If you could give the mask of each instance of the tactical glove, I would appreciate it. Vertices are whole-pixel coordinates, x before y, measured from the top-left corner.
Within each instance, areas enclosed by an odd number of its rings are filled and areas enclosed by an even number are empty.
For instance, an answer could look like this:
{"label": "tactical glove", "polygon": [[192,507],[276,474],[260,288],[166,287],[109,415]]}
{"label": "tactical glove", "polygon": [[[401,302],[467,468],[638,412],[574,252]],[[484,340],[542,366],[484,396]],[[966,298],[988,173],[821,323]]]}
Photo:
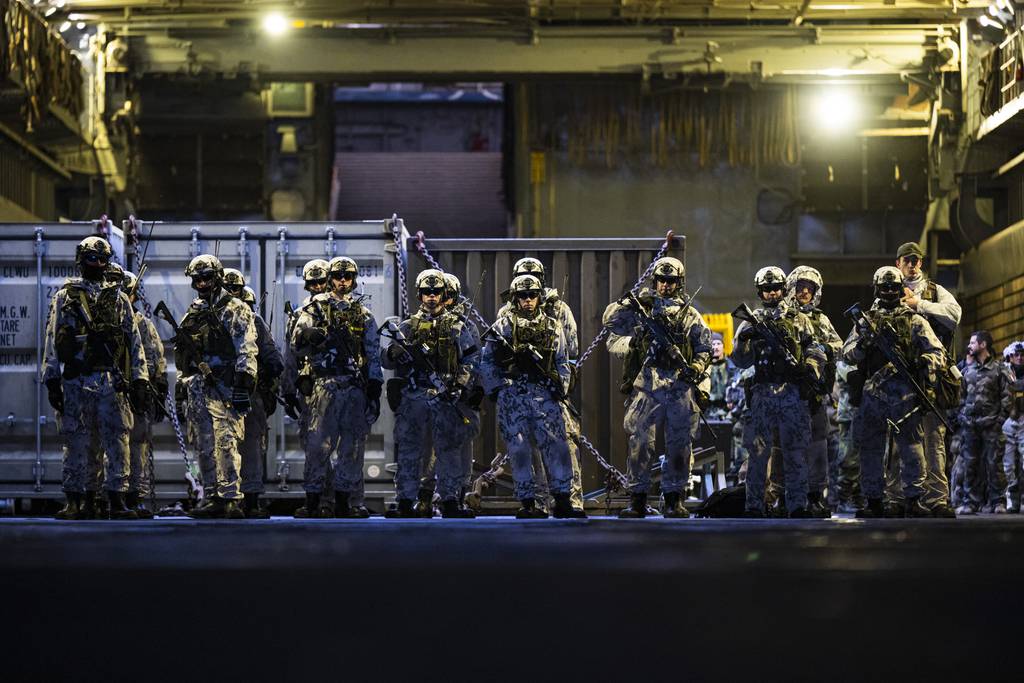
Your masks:
{"label": "tactical glove", "polygon": [[188,396],[187,388],[183,380],[180,376],[178,380],[175,384],[174,397],[175,405],[175,409],[178,415],[182,415]]}
{"label": "tactical glove", "polygon": [[148,381],[143,379],[136,379],[131,382],[128,393],[129,402],[133,413],[140,416],[150,414],[153,409],[151,388]]}
{"label": "tactical glove", "polygon": [[237,412],[244,415],[251,410],[252,405],[251,398],[251,394],[254,384],[254,380],[250,375],[243,373],[236,373],[231,398],[232,405]]}
{"label": "tactical glove", "polygon": [[368,400],[372,401],[377,400],[379,403],[379,399],[382,393],[382,381],[375,379],[371,379],[367,381],[366,388],[366,395]]}
{"label": "tactical glove", "polygon": [[47,393],[48,402],[56,413],[62,413],[64,406],[64,399],[62,385],[60,378],[52,378],[46,381]]}
{"label": "tactical glove", "polygon": [[412,359],[408,352],[398,344],[390,344],[386,351],[390,360],[395,363],[402,364],[409,363]]}
{"label": "tactical glove", "polygon": [[319,347],[326,341],[327,337],[326,333],[322,330],[318,328],[307,328],[300,333],[298,346],[302,347],[306,346],[313,347]]}
{"label": "tactical glove", "polygon": [[153,385],[156,391],[157,398],[163,401],[168,394],[169,388],[169,381],[166,373],[157,376],[153,381]]}
{"label": "tactical glove", "polygon": [[381,408],[381,404],[379,396],[375,398],[368,398],[367,401],[365,411],[366,422],[371,425],[375,423],[380,416]]}
{"label": "tactical glove", "polygon": [[746,326],[738,335],[737,340],[741,342],[748,342],[753,340],[759,337],[759,334],[753,326]]}
{"label": "tactical glove", "polygon": [[284,395],[284,401],[286,405],[285,412],[290,418],[297,421],[300,417],[301,407],[298,396],[294,393]]}
{"label": "tactical glove", "polygon": [[302,395],[308,397],[312,395],[314,387],[314,381],[311,375],[301,375],[296,381],[296,388]]}

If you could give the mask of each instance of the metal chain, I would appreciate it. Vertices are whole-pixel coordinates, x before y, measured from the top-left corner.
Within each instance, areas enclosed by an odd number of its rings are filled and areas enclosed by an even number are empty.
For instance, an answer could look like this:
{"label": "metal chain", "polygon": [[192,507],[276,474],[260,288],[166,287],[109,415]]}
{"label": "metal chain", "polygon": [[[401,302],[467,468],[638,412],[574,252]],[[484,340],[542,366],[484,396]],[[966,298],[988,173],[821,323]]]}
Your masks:
{"label": "metal chain", "polygon": [[407,280],[405,264],[403,258],[403,246],[398,225],[397,216],[393,216],[392,220],[393,222],[392,231],[395,248],[395,258],[398,275],[400,292],[399,299],[399,303],[400,317],[404,320],[408,315],[409,307],[407,297]]}
{"label": "metal chain", "polygon": [[[188,454],[175,403],[173,398],[169,392],[165,399],[165,405],[170,416],[177,441],[184,460],[187,475],[195,476],[193,472],[193,466]],[[205,497],[200,483],[197,497],[201,498]]]}
{"label": "metal chain", "polygon": [[[418,251],[433,269],[445,272],[443,267],[439,263],[430,253],[425,244],[425,234],[421,231],[416,232],[416,246]],[[470,313],[476,322],[485,330],[490,326],[475,305],[470,305]],[[467,297],[462,297],[463,301],[468,301]],[[479,294],[475,292],[472,294],[476,297]]]}
{"label": "metal chain", "polygon": [[149,432],[148,443],[147,474],[149,481],[149,492],[150,510],[154,515],[157,511],[156,504],[156,494],[155,469],[154,458],[155,456],[153,448],[152,431]]}

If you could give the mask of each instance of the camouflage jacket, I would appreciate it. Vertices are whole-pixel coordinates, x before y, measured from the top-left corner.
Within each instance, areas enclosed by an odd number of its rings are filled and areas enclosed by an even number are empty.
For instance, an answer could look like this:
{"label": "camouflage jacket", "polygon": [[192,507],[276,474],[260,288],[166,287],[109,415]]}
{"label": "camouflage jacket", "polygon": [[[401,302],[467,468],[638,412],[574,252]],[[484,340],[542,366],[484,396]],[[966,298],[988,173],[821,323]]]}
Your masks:
{"label": "camouflage jacket", "polygon": [[775,308],[762,307],[752,311],[757,320],[764,321],[776,328],[799,364],[800,368],[793,368],[761,339],[741,340],[741,335],[750,325],[744,321],[736,328],[731,359],[739,368],[755,368],[754,383],[769,381],[775,383],[780,376],[786,382],[796,381],[795,374],[802,371],[806,376],[816,381],[823,377],[827,358],[810,318],[794,308],[787,301],[782,301]]}
{"label": "camouflage jacket", "polygon": [[[892,309],[881,308],[876,300],[870,310],[864,312],[874,325],[890,324],[897,334],[897,349],[915,375],[914,379],[919,380],[922,372],[933,378],[945,360],[945,353],[941,343],[924,317],[901,304]],[[877,388],[897,375],[896,368],[883,357],[876,344],[863,337],[855,326],[843,345],[843,360],[850,365],[855,365],[866,374],[865,389]]]}
{"label": "camouflage jacket", "polygon": [[1012,399],[1010,390],[1013,379],[1002,360],[991,354],[984,362],[976,362],[965,367],[964,374],[965,394],[959,417],[960,423],[966,426],[975,426],[986,428],[1000,425],[1010,413]]}
{"label": "camouflage jacket", "polygon": [[[550,317],[554,318],[561,328],[565,339],[567,359],[574,362],[579,356],[579,347],[577,323],[571,309],[567,303],[561,299],[557,290],[553,288],[545,288],[540,304],[544,313]],[[512,305],[509,301],[503,305],[496,316],[499,318],[510,314],[512,310]]]}
{"label": "camouflage jacket", "polygon": [[725,409],[727,401],[727,393],[729,385],[732,379],[736,374],[739,371],[730,359],[724,357],[719,361],[712,361],[708,367],[710,378],[710,385],[709,398],[711,406]]}
{"label": "camouflage jacket", "polygon": [[499,318],[491,328],[493,333],[508,341],[507,345],[488,337],[485,341],[480,367],[480,377],[485,391],[489,394],[511,383],[524,383],[537,380],[528,362],[525,369],[516,363],[516,358],[509,350],[508,345],[518,350],[521,344],[520,337],[523,331],[528,330],[526,336],[537,338],[543,337],[545,341],[535,342],[535,348],[544,357],[539,363],[541,371],[546,373],[546,378],[559,383],[563,394],[568,392],[571,372],[562,325],[556,320],[540,311],[532,318],[527,318],[511,308],[509,313]]}
{"label": "camouflage jacket", "polygon": [[[610,352],[624,358],[634,349],[639,348],[642,353],[640,369],[632,384],[633,389],[649,391],[673,387],[678,383],[689,384],[683,380],[678,368],[669,367],[653,344],[648,343],[646,331],[636,310],[628,304],[615,301],[606,306],[603,316],[603,325],[610,333],[606,343]],[[677,338],[680,352],[698,377],[705,374],[711,358],[711,330],[700,314],[680,296],[660,297],[652,290],[644,288],[637,297],[643,302],[649,302],[649,309],[653,317],[662,321],[667,329]]]}
{"label": "camouflage jacket", "polygon": [[223,371],[248,374],[254,381],[257,375],[257,337],[254,314],[249,306],[222,290],[218,299],[213,305],[200,297],[193,301],[179,326],[182,333],[190,336],[200,357],[193,359],[188,357],[188,350],[183,343],[175,343],[175,359],[178,372],[185,376],[196,374],[198,362],[207,362],[223,382],[229,373]]}
{"label": "camouflage jacket", "polygon": [[154,323],[140,311],[134,311],[134,317],[140,333],[143,350],[146,361],[148,374],[151,380],[166,373],[166,367],[165,350]]}
{"label": "camouflage jacket", "polygon": [[[46,328],[41,381],[62,377],[62,363],[65,378],[86,370],[90,359],[95,355],[114,356],[113,372],[124,380],[149,379],[141,336],[131,303],[118,285],[94,282],[73,277],[52,298]],[[97,354],[93,347],[101,343],[104,348]],[[98,310],[97,305],[101,299],[107,303]]]}
{"label": "camouflage jacket", "polygon": [[1009,415],[1013,420],[1020,421],[1024,416],[1024,366],[1018,366],[1008,365],[1008,376],[1011,382],[1009,387],[1011,404]]}
{"label": "camouflage jacket", "polygon": [[915,312],[925,317],[931,326],[933,331],[943,344],[945,348],[949,351],[956,328],[960,322],[962,310],[960,305],[948,290],[925,277],[914,280],[904,280],[904,286],[912,291],[919,300]]}
{"label": "camouflage jacket", "polygon": [[[351,296],[338,297],[333,293],[325,292],[314,296],[301,309],[292,333],[291,344],[299,361],[307,361],[315,374],[330,375],[361,372],[365,378],[382,381],[380,350],[380,338],[375,318],[365,306],[352,300]],[[308,330],[320,329],[324,337],[323,343],[313,346],[307,344]]]}
{"label": "camouflage jacket", "polygon": [[[410,344],[426,346],[425,350],[440,378],[449,388],[470,386],[480,354],[478,345],[466,323],[456,315],[445,310],[436,315],[430,315],[422,306],[412,317],[401,322],[399,328]],[[416,385],[425,389],[430,388],[424,375],[425,370],[410,362],[395,361],[388,352],[379,355],[384,368],[395,370],[398,376],[413,380]]]}

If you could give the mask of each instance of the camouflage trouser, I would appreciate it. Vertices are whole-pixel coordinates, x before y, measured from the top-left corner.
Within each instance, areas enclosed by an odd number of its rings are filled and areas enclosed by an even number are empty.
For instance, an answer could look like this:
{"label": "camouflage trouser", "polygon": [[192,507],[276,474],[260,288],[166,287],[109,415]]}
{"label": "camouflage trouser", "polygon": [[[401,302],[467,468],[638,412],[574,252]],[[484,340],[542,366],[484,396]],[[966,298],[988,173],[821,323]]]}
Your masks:
{"label": "camouflage trouser", "polygon": [[807,403],[800,398],[798,388],[789,384],[771,384],[761,383],[753,386],[751,392],[751,418],[745,429],[744,444],[749,453],[748,468],[746,476],[746,510],[763,511],[765,503],[765,483],[769,459],[774,444],[778,442],[782,450],[786,503],[789,510],[807,507],[807,474],[806,451],[811,429]]}
{"label": "camouflage trouser", "polygon": [[[949,503],[949,481],[946,475],[946,459],[945,426],[934,413],[928,412],[922,415],[921,420],[924,433],[924,441],[923,445],[926,464],[925,490],[921,497],[921,501],[924,506],[930,508]],[[897,502],[902,503],[904,499],[901,486],[901,465],[898,458],[890,458],[889,468],[886,473],[886,485],[885,498],[887,502]]]}
{"label": "camouflage trouser", "polygon": [[1002,430],[1005,440],[1003,459],[1003,471],[1007,482],[1006,493],[1006,499],[1007,507],[1019,509],[1021,498],[1020,484],[1022,473],[1022,461],[1024,461],[1024,420],[1015,420],[1011,418],[1007,418],[1003,425]]}
{"label": "camouflage trouser", "polygon": [[536,498],[535,477],[532,462],[532,455],[534,448],[541,453],[549,487],[551,493],[570,493],[573,475],[570,452],[566,437],[566,429],[563,417],[563,407],[551,398],[547,390],[532,383],[520,381],[500,391],[497,403],[500,430],[508,451],[513,473],[515,495],[520,500]]}
{"label": "camouflage trouser", "polygon": [[468,428],[457,408],[448,402],[428,397],[423,391],[405,389],[403,393],[401,403],[395,415],[394,434],[397,470],[395,480],[397,496],[402,500],[416,500],[423,472],[423,459],[429,456],[429,447],[425,445],[432,442],[436,458],[435,473],[438,493],[442,501],[456,500],[466,479],[462,449]]}
{"label": "camouflage trouser", "polygon": [[64,441],[64,452],[62,472],[62,487],[65,492],[84,493],[90,486],[90,456],[97,472],[105,452],[106,456],[106,490],[123,492],[128,490],[130,469],[129,433],[135,423],[125,395],[114,390],[112,374],[108,373],[93,373],[62,382],[64,397],[64,412],[58,416],[58,427]]}
{"label": "camouflage trouser", "polygon": [[881,388],[865,392],[862,402],[853,421],[853,435],[859,449],[862,472],[861,483],[864,494],[869,499],[882,499],[884,495],[884,480],[883,465],[888,442],[891,441],[892,450],[890,460],[899,459],[903,493],[906,498],[919,498],[924,492],[925,472],[924,437],[920,412],[915,413],[899,426],[899,432],[890,437],[889,420],[895,421],[905,416],[913,406],[914,398],[911,389],[898,380],[890,379]]}
{"label": "camouflage trouser", "polygon": [[834,413],[829,412],[827,417],[828,421],[827,450],[828,474],[828,500],[830,505],[834,507],[839,501],[839,467],[840,463],[839,442],[839,427]]}
{"label": "camouflage trouser", "polygon": [[972,424],[961,426],[961,451],[969,502],[977,509],[991,507],[1004,502],[1007,482],[1004,476],[1002,461],[1005,454],[1000,447],[1001,433],[999,424],[984,427]]}
{"label": "camouflage trouser", "polygon": [[969,500],[967,488],[967,476],[964,459],[962,453],[962,428],[955,426],[954,433],[950,441],[948,452],[949,456],[953,461],[949,477],[950,485],[950,495],[952,507],[959,507]]}
{"label": "camouflage trouser", "polygon": [[861,472],[859,448],[852,434],[852,422],[839,422],[839,433],[838,446],[839,450],[838,463],[838,502],[851,504],[857,507],[863,507],[863,498],[860,485]]}
{"label": "camouflage trouser", "polygon": [[190,435],[197,452],[203,486],[208,495],[214,495],[226,500],[236,500],[241,498],[239,470],[241,466],[240,445],[244,437],[244,419],[231,404],[220,397],[231,397],[231,388],[221,383],[210,384],[197,374],[185,379],[188,389],[188,400],[186,411]]}
{"label": "camouflage trouser", "polygon": [[310,493],[320,493],[324,491],[327,470],[332,454],[337,450],[337,464],[334,471],[334,491],[350,493],[362,490],[364,443],[369,426],[366,417],[366,398],[364,390],[345,378],[319,378],[309,399],[310,419],[305,451],[304,490]]}
{"label": "camouflage trouser", "polygon": [[691,445],[699,424],[699,416],[689,388],[677,386],[652,392],[642,389],[636,389],[626,403],[626,410],[623,424],[628,437],[628,477],[630,493],[648,493],[650,486],[650,464],[655,451],[657,433],[659,429],[663,432],[666,452],[662,473],[661,489],[663,493],[685,493],[688,487],[692,454]]}
{"label": "camouflage trouser", "polygon": [[[828,421],[827,412],[822,406],[810,416],[811,424],[810,440],[805,452],[807,461],[807,492],[824,492],[827,483],[828,463]],[[768,498],[773,501],[780,498],[784,489],[784,477],[785,471],[782,450],[773,447],[770,459],[769,470]]]}
{"label": "camouflage trouser", "polygon": [[261,394],[257,393],[252,397],[252,409],[244,416],[244,438],[240,446],[241,464],[241,492],[246,493],[253,493],[262,494],[265,490],[264,482],[268,432],[268,419]]}
{"label": "camouflage trouser", "polygon": [[[573,507],[578,510],[582,510],[584,506],[582,486],[582,474],[580,462],[580,424],[563,404],[563,417],[567,430],[567,444],[569,448],[572,468],[572,480],[570,494],[570,500]],[[546,472],[540,452],[534,448],[533,455],[536,500],[543,505],[553,504],[548,485]]]}
{"label": "camouflage trouser", "polygon": [[[469,424],[464,427],[464,440],[460,448],[460,460],[464,478],[461,487],[468,491],[471,487],[473,480],[473,464],[474,440],[481,432],[481,418],[478,410],[466,410]],[[434,490],[436,481],[436,458],[432,446],[429,442],[425,442],[420,484],[422,490]]]}
{"label": "camouflage trouser", "polygon": [[151,460],[153,456],[152,441],[152,422],[148,415],[134,415],[134,427],[130,432],[130,473],[128,490],[139,494],[142,499],[149,495],[152,484],[150,477]]}
{"label": "camouflage trouser", "polygon": [[749,455],[744,444],[744,423],[742,419],[738,419],[732,426],[732,451],[730,464],[729,468],[730,472],[738,472],[744,462],[748,459]]}

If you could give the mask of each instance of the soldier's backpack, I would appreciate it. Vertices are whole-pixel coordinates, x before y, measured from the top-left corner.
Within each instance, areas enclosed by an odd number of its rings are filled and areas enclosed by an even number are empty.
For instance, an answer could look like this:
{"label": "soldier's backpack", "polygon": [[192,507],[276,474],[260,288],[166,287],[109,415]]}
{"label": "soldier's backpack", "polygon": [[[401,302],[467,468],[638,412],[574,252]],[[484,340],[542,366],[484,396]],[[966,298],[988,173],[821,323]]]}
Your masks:
{"label": "soldier's backpack", "polygon": [[746,494],[745,483],[737,486],[724,488],[714,492],[699,506],[693,510],[694,516],[708,518],[737,518],[743,516],[746,503]]}

